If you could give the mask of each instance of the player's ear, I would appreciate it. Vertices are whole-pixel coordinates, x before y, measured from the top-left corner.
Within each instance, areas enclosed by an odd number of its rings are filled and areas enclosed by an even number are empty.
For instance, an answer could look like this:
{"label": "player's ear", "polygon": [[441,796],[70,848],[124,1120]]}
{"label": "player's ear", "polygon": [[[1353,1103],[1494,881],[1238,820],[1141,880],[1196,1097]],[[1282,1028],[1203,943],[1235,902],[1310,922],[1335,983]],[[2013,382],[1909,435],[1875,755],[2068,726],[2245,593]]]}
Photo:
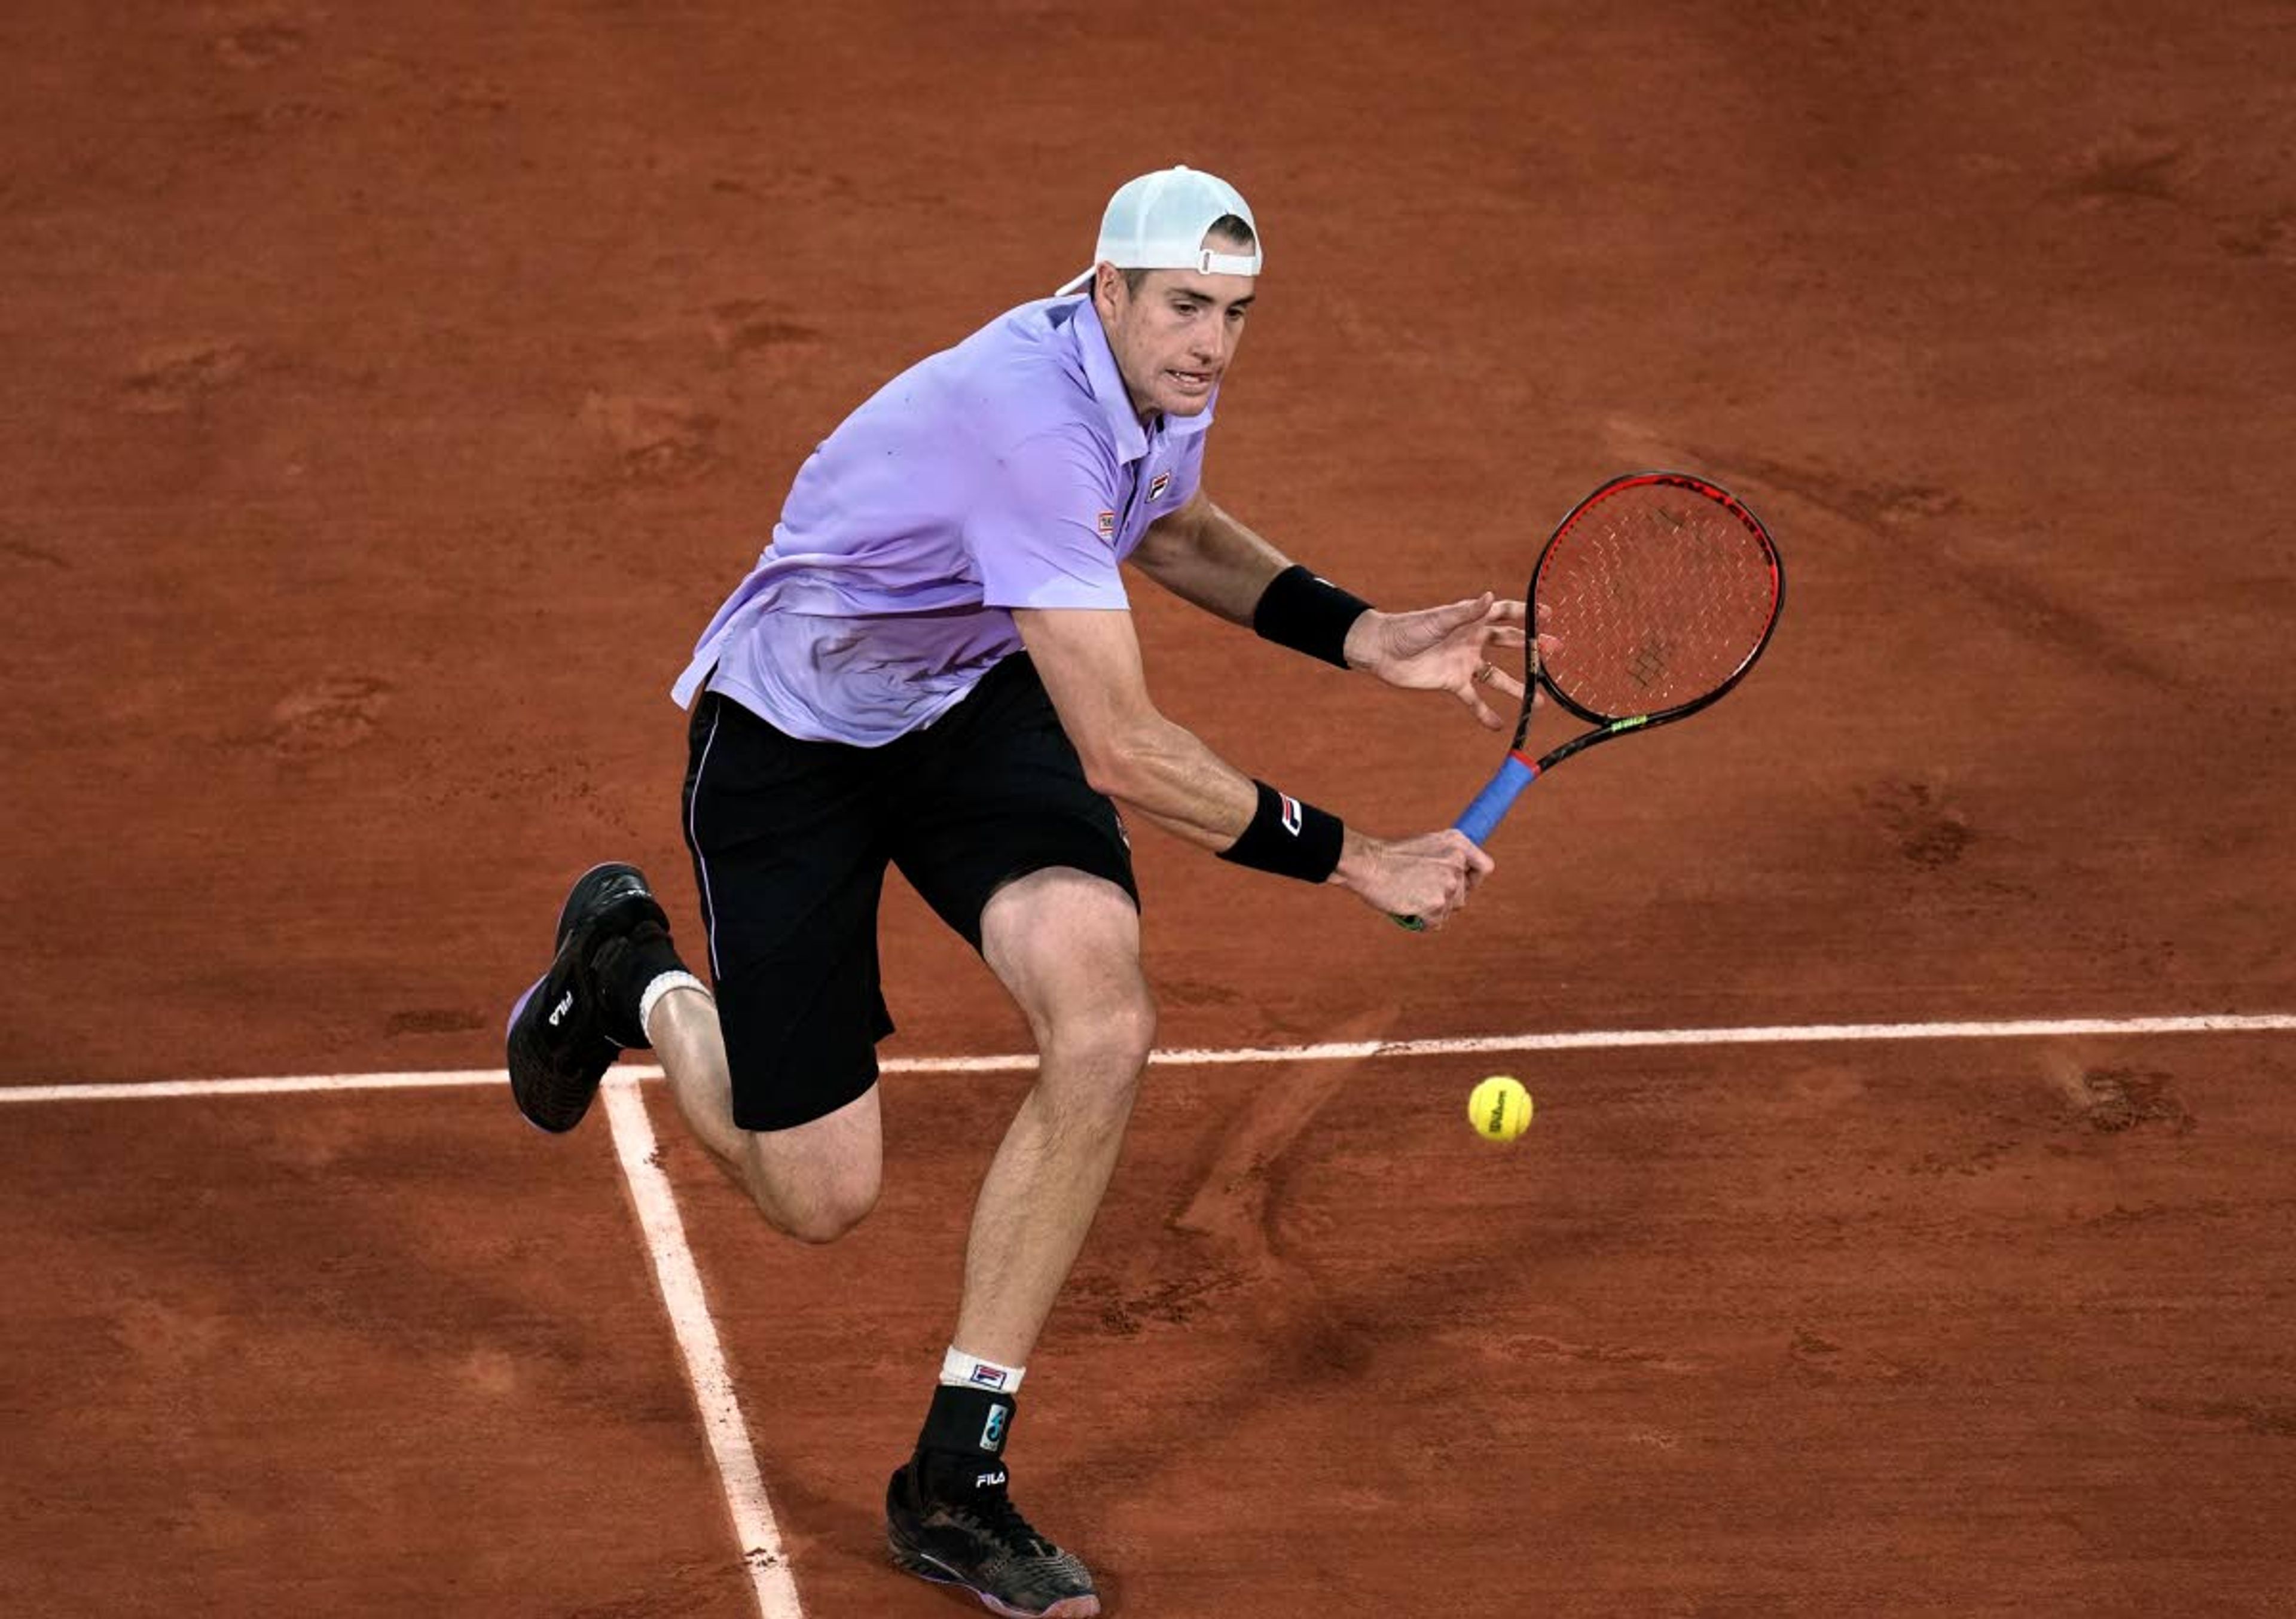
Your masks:
{"label": "player's ear", "polygon": [[1113,312],[1118,306],[1119,293],[1124,291],[1123,272],[1111,263],[1103,261],[1096,266],[1095,275],[1095,302],[1107,311]]}

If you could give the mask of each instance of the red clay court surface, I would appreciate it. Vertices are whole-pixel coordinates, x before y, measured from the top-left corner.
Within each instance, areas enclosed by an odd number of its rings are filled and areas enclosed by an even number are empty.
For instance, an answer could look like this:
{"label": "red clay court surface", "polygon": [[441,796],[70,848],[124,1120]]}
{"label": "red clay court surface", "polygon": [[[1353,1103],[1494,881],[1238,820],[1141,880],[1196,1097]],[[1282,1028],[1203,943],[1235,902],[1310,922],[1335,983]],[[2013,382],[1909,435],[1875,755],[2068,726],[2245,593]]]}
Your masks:
{"label": "red clay court surface", "polygon": [[[1014,1458],[1024,1506],[1098,1566],[1112,1615],[2264,1615],[2296,1612],[2296,1094],[2290,446],[2296,441],[2296,10],[2250,0],[2194,17],[2158,5],[1532,9],[937,7],[831,8],[38,6],[0,16],[0,566],[7,955],[0,1189],[0,1614],[928,1616],[976,1611],[881,1566],[880,1492],[917,1422],[953,1309],[964,1211],[1025,1074],[950,1065],[1024,1044],[984,970],[904,892],[888,918],[890,1189],[870,1225],[826,1252],[775,1238],[639,1085],[705,1308],[668,1310],[611,1120],[543,1139],[483,1073],[576,870],[633,857],[693,915],[675,810],[683,735],[665,689],[816,439],[896,369],[1072,273],[1114,184],[1176,160],[1234,178],[1260,212],[1269,269],[1209,460],[1212,492],[1282,546],[1386,604],[1515,587],[1553,518],[1611,472],[1684,464],[1736,489],[1777,530],[1792,579],[1780,639],[1741,694],[1669,737],[1606,750],[1542,783],[1498,839],[1499,875],[1439,938],[1144,836],[1139,852],[1165,1047],[1220,1053],[1349,1042],[1354,1056],[1162,1064],[1151,1072],[1114,1193],[1033,1364]],[[1391,834],[1447,822],[1496,754],[1472,722],[1202,624],[1141,586],[1141,629],[1164,708],[1256,773]],[[1853,1024],[1980,1024],[1961,1037],[1506,1048],[1518,1035]],[[706,1420],[736,1411],[781,1552],[748,1560]],[[1501,1067],[1531,1084],[1538,1122],[1510,1150],[1466,1130],[1466,1089]],[[346,1076],[348,1089],[161,1093],[159,1081]],[[683,1352],[696,1326],[724,1348],[726,1385],[695,1393]],[[2222,1014],[2280,1021],[2210,1033],[2150,1022]],[[1502,1048],[1412,1053],[1380,1042],[1480,1036]]]}

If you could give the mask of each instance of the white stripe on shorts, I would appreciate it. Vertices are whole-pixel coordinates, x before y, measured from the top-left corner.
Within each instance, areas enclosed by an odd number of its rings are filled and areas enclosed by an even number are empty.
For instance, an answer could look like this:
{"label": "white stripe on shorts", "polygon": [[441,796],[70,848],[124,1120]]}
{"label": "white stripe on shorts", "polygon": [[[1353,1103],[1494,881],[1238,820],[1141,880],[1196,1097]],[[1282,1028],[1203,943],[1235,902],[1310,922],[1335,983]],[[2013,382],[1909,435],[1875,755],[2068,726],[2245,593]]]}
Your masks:
{"label": "white stripe on shorts", "polygon": [[692,791],[688,801],[686,831],[702,893],[706,935],[713,979],[720,975],[715,941],[716,908],[696,825],[696,812],[700,800],[703,773],[722,719],[722,704],[731,699],[719,697],[720,709],[713,712],[709,730],[695,768]]}

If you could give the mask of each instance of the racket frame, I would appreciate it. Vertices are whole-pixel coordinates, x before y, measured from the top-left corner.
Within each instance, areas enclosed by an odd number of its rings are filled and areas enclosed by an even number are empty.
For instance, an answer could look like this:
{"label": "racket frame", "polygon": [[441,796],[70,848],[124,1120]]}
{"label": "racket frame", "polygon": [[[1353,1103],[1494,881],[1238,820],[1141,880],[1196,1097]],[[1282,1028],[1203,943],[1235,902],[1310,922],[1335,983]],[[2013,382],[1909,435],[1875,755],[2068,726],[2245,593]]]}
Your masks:
{"label": "racket frame", "polygon": [[[1766,525],[1742,500],[1710,480],[1678,470],[1649,470],[1620,473],[1581,498],[1558,523],[1542,550],[1526,594],[1526,611],[1533,633],[1527,661],[1529,676],[1513,744],[1499,769],[1454,824],[1479,845],[1487,842],[1521,792],[1542,775],[1578,752],[1615,737],[1677,722],[1709,707],[1735,687],[1759,660],[1773,637],[1784,604],[1785,578],[1780,555]],[[1536,653],[1537,590],[1558,547],[1588,512],[1625,488],[1658,485],[1684,489],[1724,508],[1753,536],[1768,564],[1773,584],[1771,612],[1757,642],[1730,675],[1694,700],[1666,709],[1627,716],[1602,714],[1576,702],[1558,687]],[[1524,752],[1533,718],[1535,694],[1542,687],[1562,709],[1593,726],[1538,758]]]}

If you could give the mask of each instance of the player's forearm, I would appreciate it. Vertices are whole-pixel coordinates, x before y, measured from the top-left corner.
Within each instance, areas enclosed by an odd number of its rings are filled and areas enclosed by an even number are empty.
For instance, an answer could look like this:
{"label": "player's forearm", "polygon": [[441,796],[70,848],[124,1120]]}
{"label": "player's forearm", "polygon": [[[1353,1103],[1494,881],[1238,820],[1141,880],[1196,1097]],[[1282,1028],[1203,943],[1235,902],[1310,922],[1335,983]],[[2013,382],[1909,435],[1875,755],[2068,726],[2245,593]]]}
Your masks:
{"label": "player's forearm", "polygon": [[1274,546],[1205,497],[1186,510],[1156,525],[1131,560],[1173,594],[1231,622],[1247,626],[1269,582],[1290,563]]}
{"label": "player's forearm", "polygon": [[1218,853],[1231,848],[1250,821],[1259,800],[1254,781],[1225,761],[1193,733],[1158,716],[1128,728],[1125,734],[1085,751],[1085,766],[1090,785],[1132,813],[1192,843]]}

